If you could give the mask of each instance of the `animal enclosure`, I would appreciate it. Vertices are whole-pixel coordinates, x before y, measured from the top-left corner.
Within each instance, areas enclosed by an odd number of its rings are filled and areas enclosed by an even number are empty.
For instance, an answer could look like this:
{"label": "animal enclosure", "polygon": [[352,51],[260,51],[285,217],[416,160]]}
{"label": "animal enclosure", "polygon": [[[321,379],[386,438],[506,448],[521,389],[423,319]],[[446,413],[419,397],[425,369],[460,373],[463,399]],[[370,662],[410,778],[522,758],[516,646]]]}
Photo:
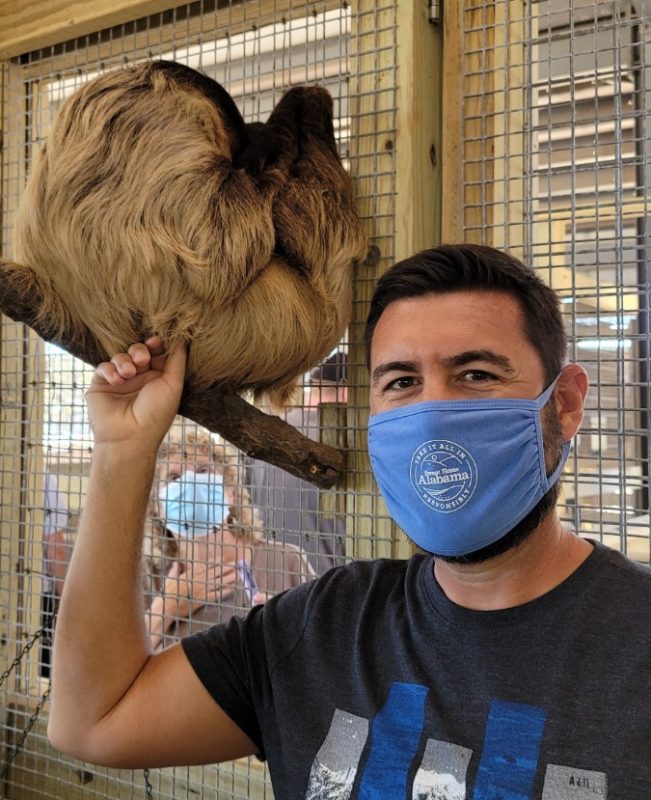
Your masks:
{"label": "animal enclosure", "polygon": [[[565,523],[648,564],[650,559],[649,484],[649,371],[650,363],[651,13],[648,3],[541,0],[470,1],[384,0],[201,0],[187,4],[161,0],[75,4],[44,0],[34,3],[7,3],[0,7],[2,256],[12,256],[15,215],[32,161],[62,101],[97,75],[149,60],[168,59],[196,68],[219,81],[233,97],[246,122],[264,121],[290,86],[324,85],[333,97],[336,142],[343,165],[352,177],[370,251],[353,278],[353,317],[338,348],[347,356],[347,401],[322,407],[315,436],[347,451],[347,473],[334,490],[318,494],[316,517],[332,520],[344,559],[409,556],[411,547],[389,519],[371,475],[366,455],[367,379],[361,333],[375,279],[396,260],[438,242],[474,241],[505,248],[534,265],[561,296],[574,359],[584,364],[592,380],[585,421],[565,470],[561,510]],[[53,560],[63,567],[85,495],[92,444],[83,398],[91,369],[7,317],[0,317],[0,671],[11,670],[1,683],[3,759],[1,793],[6,798],[272,798],[266,768],[254,759],[218,766],[152,770],[150,774],[97,768],[60,755],[47,744],[47,650],[39,634],[49,610],[44,604],[54,579],[48,573],[43,546],[60,529],[65,541]],[[303,533],[289,517],[272,528],[276,541],[299,541]],[[307,423],[308,376],[291,403]],[[306,515],[313,491],[306,483],[292,495],[300,513]],[[250,464],[242,453],[236,459],[242,482],[246,482]],[[160,555],[155,532],[148,531],[148,547]],[[197,430],[190,422],[181,429],[188,442]]]}

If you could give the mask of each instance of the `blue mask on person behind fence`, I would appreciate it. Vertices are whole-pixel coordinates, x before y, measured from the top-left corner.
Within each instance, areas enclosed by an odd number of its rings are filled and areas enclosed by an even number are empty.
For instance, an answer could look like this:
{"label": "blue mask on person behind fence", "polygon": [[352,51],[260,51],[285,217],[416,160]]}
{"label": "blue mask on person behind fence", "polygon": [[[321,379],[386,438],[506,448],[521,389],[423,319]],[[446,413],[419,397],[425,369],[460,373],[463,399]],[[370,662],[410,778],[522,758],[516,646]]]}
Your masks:
{"label": "blue mask on person behind fence", "polygon": [[192,538],[210,533],[214,527],[222,525],[229,513],[229,508],[225,502],[222,476],[209,473],[197,473],[187,470],[178,480],[168,483],[160,493],[161,509],[166,528],[183,537]]}
{"label": "blue mask on person behind fence", "polygon": [[540,412],[551,396],[556,380],[536,399],[484,399],[417,403],[373,415],[369,420],[368,445],[372,469],[392,518],[420,548],[431,553],[450,556],[466,555],[498,541],[529,513],[549,489],[557,482],[570,450],[570,442],[564,444],[560,462],[548,478],[546,473]]}

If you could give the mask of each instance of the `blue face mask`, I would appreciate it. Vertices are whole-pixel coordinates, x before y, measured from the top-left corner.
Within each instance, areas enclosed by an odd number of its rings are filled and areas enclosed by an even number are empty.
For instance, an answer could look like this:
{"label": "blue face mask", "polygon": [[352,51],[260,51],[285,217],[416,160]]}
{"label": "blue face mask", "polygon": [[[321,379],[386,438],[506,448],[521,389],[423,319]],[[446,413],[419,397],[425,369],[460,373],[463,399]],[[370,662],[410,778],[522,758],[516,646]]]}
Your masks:
{"label": "blue face mask", "polygon": [[550,398],[555,382],[537,399],[484,399],[417,403],[374,415],[369,421],[368,440],[369,454],[374,475],[393,519],[420,548],[431,553],[450,556],[466,555],[498,541],[519,523],[558,480],[570,450],[570,442],[564,444],[560,462],[550,477],[546,475],[540,412]]}
{"label": "blue face mask", "polygon": [[159,494],[166,528],[183,537],[192,538],[208,534],[217,526],[223,524],[229,513],[228,505],[225,503],[223,481],[220,475],[187,471],[178,480],[168,483]]}

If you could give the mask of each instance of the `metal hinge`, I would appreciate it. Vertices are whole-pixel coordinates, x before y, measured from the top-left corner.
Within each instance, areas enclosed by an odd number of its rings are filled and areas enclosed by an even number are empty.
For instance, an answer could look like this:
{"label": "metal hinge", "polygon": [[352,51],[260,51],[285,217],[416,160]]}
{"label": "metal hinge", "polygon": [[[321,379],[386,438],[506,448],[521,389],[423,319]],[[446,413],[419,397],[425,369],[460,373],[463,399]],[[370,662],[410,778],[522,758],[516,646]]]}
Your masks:
{"label": "metal hinge", "polygon": [[442,24],[442,0],[428,0],[429,6],[429,21],[431,24],[440,25]]}

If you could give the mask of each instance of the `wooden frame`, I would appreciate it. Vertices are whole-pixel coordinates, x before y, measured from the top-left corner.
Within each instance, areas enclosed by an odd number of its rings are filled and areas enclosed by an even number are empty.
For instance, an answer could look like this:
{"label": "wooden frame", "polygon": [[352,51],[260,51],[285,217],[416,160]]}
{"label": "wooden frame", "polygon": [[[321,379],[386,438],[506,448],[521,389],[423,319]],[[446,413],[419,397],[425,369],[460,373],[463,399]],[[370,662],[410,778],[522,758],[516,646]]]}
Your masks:
{"label": "wooden frame", "polygon": [[463,71],[462,36],[462,0],[446,0],[443,4],[443,23],[442,64],[441,68],[443,88],[441,106],[442,120],[441,131],[441,242],[453,244],[463,240],[463,192],[462,167],[463,129],[462,125]]}
{"label": "wooden frame", "polygon": [[516,255],[523,255],[522,227],[511,224],[523,218],[524,202],[523,178],[525,171],[524,125],[526,64],[519,43],[523,42],[525,11],[524,1],[493,0],[479,4],[466,4],[461,0],[446,0],[444,7],[445,35],[443,49],[443,168],[442,189],[443,205],[442,238],[448,242],[477,242],[508,249]]}
{"label": "wooden frame", "polygon": [[[377,263],[367,267],[357,279],[353,317],[350,328],[350,404],[348,410],[348,466],[346,477],[348,528],[347,552],[356,558],[409,557],[415,550],[391,520],[374,483],[367,454],[366,435],[368,420],[368,375],[362,334],[376,280],[392,263],[440,242],[441,223],[440,180],[441,120],[441,31],[427,20],[427,3],[400,0],[393,6],[380,7],[372,0],[357,0],[353,16],[353,37],[357,44],[351,71],[351,92],[354,151],[351,155],[362,205],[362,216],[369,220],[371,243],[377,254]],[[373,214],[368,201],[371,196],[375,197]]]}
{"label": "wooden frame", "polygon": [[178,0],[92,0],[94,2],[61,0],[4,0],[0,5],[0,58],[13,57],[110,27],[174,8],[179,5]]}
{"label": "wooden frame", "polygon": [[[30,383],[25,367],[27,362],[39,358],[42,353],[41,342],[32,332],[4,317],[0,317],[0,352],[3,368],[0,374],[1,403],[0,408],[0,468],[5,479],[2,486],[2,550],[5,557],[0,563],[0,594],[6,603],[3,607],[16,609],[16,618],[8,619],[4,615],[0,622],[0,668],[4,669],[14,659],[33,631],[38,629],[40,619],[40,578],[42,562],[29,551],[29,546],[40,549],[40,542],[29,534],[42,531],[43,514],[40,503],[33,500],[43,495],[43,472],[40,448],[28,448],[23,435],[31,426],[40,428],[42,409],[42,387]],[[4,217],[14,210],[15,196],[11,189],[24,184],[24,162],[19,158],[6,158],[7,151],[19,149],[19,143],[8,134],[7,118],[9,114],[20,115],[24,113],[18,97],[11,95],[7,87],[16,78],[17,65],[8,62],[2,64],[2,109],[3,148],[0,152],[1,164],[0,206]],[[17,668],[10,679],[13,690],[18,691],[25,681],[35,677],[33,658],[26,673],[24,668]],[[38,592],[30,592],[34,582],[38,583]],[[33,603],[32,593],[39,602]]]}

